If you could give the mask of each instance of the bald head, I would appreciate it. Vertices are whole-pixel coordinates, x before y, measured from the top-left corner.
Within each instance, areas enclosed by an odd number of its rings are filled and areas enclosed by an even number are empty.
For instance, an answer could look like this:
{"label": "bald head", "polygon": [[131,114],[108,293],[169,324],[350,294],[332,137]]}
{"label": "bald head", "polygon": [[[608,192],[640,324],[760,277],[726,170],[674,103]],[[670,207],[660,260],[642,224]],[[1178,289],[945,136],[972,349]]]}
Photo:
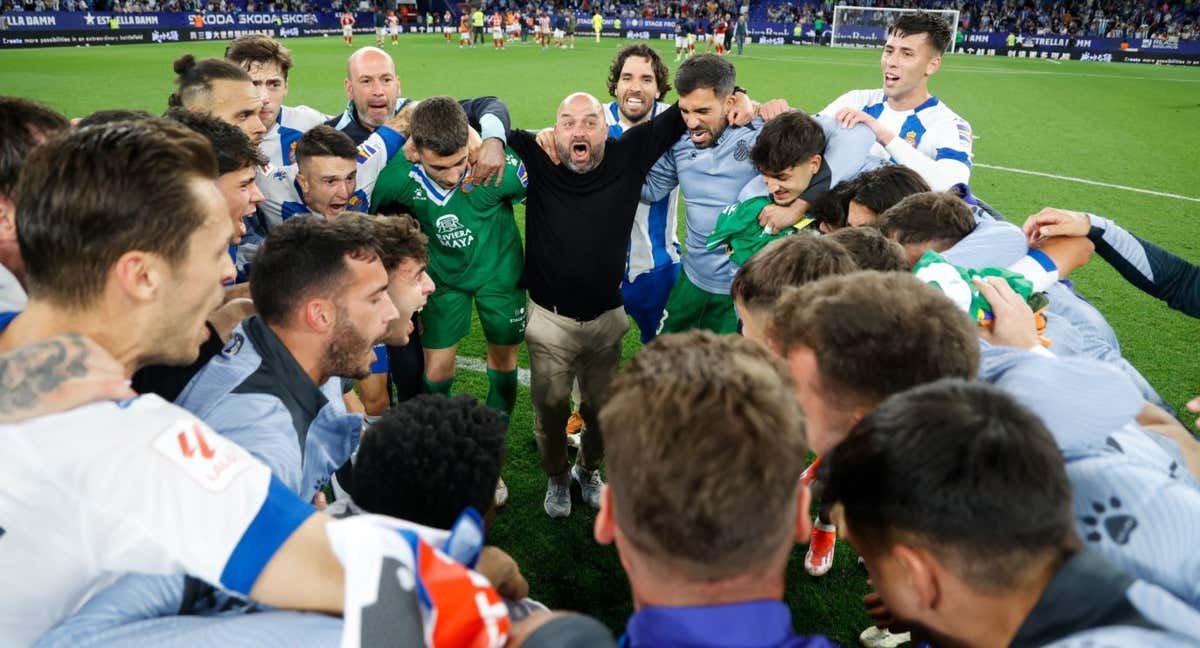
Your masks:
{"label": "bald head", "polygon": [[586,173],[595,169],[603,159],[608,130],[601,103],[593,96],[587,93],[580,92],[569,95],[560,103],[554,128],[554,136],[556,148],[560,161],[571,170],[577,173]]}
{"label": "bald head", "polygon": [[375,47],[364,47],[353,53],[348,60],[345,88],[348,99],[353,102],[359,120],[362,125],[372,130],[386,123],[392,115],[400,93],[400,85],[392,57],[384,51]]}

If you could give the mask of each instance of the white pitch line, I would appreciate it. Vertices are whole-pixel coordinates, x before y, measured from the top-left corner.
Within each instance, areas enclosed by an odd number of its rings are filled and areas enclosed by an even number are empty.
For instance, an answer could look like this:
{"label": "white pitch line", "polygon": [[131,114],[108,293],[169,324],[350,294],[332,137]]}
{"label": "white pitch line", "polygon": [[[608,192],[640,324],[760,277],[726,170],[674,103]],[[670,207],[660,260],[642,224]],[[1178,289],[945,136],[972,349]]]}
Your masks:
{"label": "white pitch line", "polygon": [[[977,73],[1019,75],[1042,75],[1065,76],[1120,80],[1134,80],[1191,83],[1200,83],[1200,78],[1173,78],[1145,76],[1137,76],[1042,70],[1018,70],[994,67],[952,66],[940,68],[940,72],[959,73]],[[758,60],[788,63],[829,65],[878,68],[880,64],[871,62],[846,61],[837,59],[817,58],[786,58],[748,55],[744,58]],[[1036,61],[1040,59],[1012,59]]]}
{"label": "white pitch line", "polygon": [[[456,360],[456,366],[461,369],[477,373],[486,373],[487,369],[487,364],[483,359],[472,357],[458,356]],[[530,374],[528,369],[522,368],[518,368],[518,379],[520,384],[527,387],[530,385]]]}
{"label": "white pitch line", "polygon": [[1173,199],[1200,203],[1200,198],[1171,193],[1102,182],[1087,179],[1028,170],[985,164],[976,162],[972,165],[975,167],[1054,179],[1144,194]]}

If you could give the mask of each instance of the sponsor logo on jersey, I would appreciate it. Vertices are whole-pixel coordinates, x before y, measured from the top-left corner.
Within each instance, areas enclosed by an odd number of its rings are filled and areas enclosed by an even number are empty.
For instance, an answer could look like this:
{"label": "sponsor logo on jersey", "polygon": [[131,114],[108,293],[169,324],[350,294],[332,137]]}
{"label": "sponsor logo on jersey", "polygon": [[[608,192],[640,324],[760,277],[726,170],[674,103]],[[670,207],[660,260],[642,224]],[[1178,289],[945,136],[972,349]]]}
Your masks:
{"label": "sponsor logo on jersey", "polygon": [[447,214],[438,218],[435,223],[437,232],[436,236],[439,243],[446,248],[462,249],[471,246],[475,239],[473,232],[462,224],[458,217],[453,214]]}
{"label": "sponsor logo on jersey", "polygon": [[228,440],[224,439],[195,419],[179,419],[156,438],[153,444],[154,449],[180,468],[190,477],[206,489],[213,492],[222,492],[243,472],[254,464],[245,451]]}

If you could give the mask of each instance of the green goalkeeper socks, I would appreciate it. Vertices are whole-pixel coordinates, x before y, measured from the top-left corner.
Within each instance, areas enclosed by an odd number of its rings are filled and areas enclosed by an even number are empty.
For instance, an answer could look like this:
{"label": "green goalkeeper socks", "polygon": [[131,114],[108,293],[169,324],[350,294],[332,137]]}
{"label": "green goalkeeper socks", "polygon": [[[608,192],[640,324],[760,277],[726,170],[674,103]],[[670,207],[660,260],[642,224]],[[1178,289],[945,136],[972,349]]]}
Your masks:
{"label": "green goalkeeper socks", "polygon": [[422,375],[422,380],[426,393],[433,394],[438,394],[449,395],[454,381],[453,377],[447,381],[439,382],[432,382],[426,377]]}
{"label": "green goalkeeper socks", "polygon": [[517,394],[518,373],[515,369],[507,372],[488,368],[486,372],[489,384],[486,405],[510,416],[514,408]]}

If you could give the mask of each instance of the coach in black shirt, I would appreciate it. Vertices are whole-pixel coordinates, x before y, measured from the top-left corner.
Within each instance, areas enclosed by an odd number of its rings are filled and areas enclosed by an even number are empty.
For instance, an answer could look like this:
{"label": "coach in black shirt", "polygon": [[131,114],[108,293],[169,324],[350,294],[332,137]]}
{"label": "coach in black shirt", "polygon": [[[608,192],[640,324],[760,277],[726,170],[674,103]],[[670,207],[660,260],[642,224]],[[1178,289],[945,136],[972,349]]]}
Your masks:
{"label": "coach in black shirt", "polygon": [[[678,106],[673,106],[650,122],[627,130],[620,140],[609,138],[602,106],[592,95],[578,93],[568,96],[558,108],[553,134],[558,163],[539,147],[532,132],[512,131],[508,145],[522,157],[529,172],[526,214],[526,261],[522,280],[530,295],[525,338],[530,355],[532,400],[535,411],[535,433],[542,467],[549,477],[544,507],[550,517],[567,517],[571,511],[570,478],[579,480],[585,501],[598,508],[602,482],[598,472],[604,449],[596,414],[605,402],[609,383],[619,366],[622,338],[629,325],[621,302],[620,287],[628,242],[644,178],[657,159],[684,134],[685,128]],[[586,424],[576,466],[569,470],[564,430],[569,414],[569,392],[577,376],[582,395],[581,412]]]}

